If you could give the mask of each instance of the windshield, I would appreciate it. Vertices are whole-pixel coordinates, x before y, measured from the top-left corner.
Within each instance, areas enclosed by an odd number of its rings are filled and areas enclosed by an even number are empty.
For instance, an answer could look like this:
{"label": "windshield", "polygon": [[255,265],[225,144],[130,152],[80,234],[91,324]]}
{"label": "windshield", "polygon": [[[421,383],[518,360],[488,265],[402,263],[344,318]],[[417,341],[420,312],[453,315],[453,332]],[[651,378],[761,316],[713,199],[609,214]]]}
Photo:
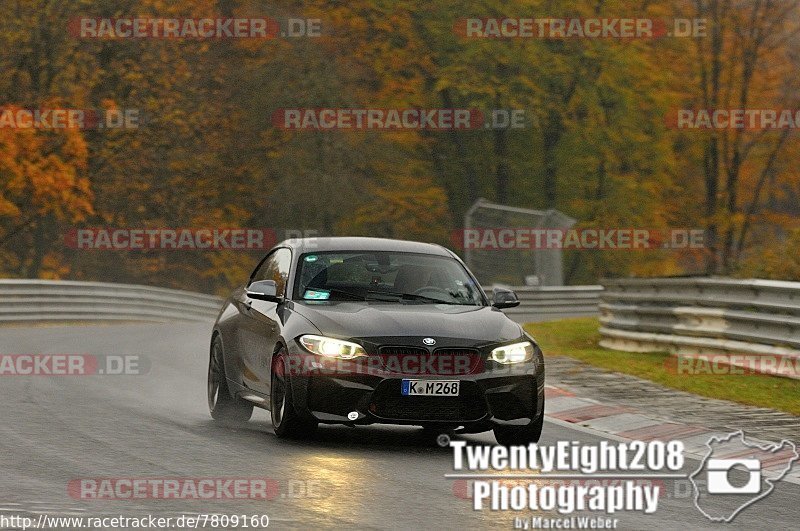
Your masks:
{"label": "windshield", "polygon": [[453,258],[411,253],[387,252],[323,252],[302,255],[299,260],[294,300],[370,300],[430,304],[485,305],[480,290],[462,265]]}

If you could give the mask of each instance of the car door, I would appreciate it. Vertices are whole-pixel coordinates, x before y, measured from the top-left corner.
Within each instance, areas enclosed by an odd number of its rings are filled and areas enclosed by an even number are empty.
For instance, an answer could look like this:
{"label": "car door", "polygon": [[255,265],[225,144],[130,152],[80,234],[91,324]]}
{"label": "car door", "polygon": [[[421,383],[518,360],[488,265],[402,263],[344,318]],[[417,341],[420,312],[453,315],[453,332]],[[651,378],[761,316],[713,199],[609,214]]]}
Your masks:
{"label": "car door", "polygon": [[[244,384],[252,390],[268,395],[270,390],[270,381],[271,375],[270,366],[273,353],[281,332],[281,319],[284,305],[278,303],[248,298],[245,290],[242,296],[241,312],[242,318],[240,322],[239,333],[242,356],[243,372],[242,370]],[[278,248],[270,253],[255,270],[248,283],[261,280],[275,280],[277,287],[277,295],[285,296],[291,261],[291,251],[286,248]]]}

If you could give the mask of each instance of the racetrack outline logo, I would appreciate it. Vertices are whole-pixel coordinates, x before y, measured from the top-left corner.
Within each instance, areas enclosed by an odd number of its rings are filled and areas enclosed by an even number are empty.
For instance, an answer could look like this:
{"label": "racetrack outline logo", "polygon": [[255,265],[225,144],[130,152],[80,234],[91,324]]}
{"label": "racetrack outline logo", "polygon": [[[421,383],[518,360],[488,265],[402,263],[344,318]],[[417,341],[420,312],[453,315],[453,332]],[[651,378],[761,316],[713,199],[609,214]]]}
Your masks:
{"label": "racetrack outline logo", "polygon": [[[776,444],[767,444],[763,446],[746,441],[743,431],[739,430],[722,437],[713,436],[705,443],[709,450],[696,471],[689,476],[695,492],[693,500],[696,507],[705,517],[714,522],[730,523],[742,510],[770,494],[775,489],[775,483],[786,476],[800,456],[794,443],[785,439]],[[785,448],[790,450],[793,455],[786,462],[786,466],[782,470],[765,473],[760,460],[756,459],[724,459],[712,458],[716,445],[723,445],[727,443],[731,445],[740,443],[743,447],[762,452],[777,453]],[[727,517],[710,515],[701,505],[700,500],[702,492],[695,479],[704,470],[708,475],[707,494],[713,495],[726,493],[735,494],[758,494],[753,497],[748,497],[747,501],[736,508]],[[722,473],[728,474],[726,470],[738,463],[746,464],[751,477],[746,487],[736,488],[729,484],[726,477],[721,477]],[[759,482],[763,480],[769,487],[759,491],[752,488],[753,477],[757,477]],[[720,483],[728,483],[727,488],[723,485],[720,489]],[[731,442],[737,435],[740,440]],[[712,495],[712,500],[718,498]],[[727,467],[724,472],[720,469]],[[712,468],[711,463],[716,463]],[[752,461],[756,461],[756,467]]]}

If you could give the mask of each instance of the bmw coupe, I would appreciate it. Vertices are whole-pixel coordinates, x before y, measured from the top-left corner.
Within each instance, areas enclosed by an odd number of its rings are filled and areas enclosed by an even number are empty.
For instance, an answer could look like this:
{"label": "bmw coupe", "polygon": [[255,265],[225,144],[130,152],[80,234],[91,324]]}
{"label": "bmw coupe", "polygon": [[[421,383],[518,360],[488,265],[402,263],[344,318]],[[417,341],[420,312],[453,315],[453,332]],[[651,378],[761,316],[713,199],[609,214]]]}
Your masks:
{"label": "bmw coupe", "polygon": [[385,239],[344,237],[288,240],[275,246],[259,263],[246,283],[227,297],[213,328],[208,369],[208,403],[213,419],[248,421],[255,406],[270,410],[274,433],[279,437],[302,437],[311,434],[319,424],[365,425],[375,423],[417,425],[444,433],[473,433],[492,430],[500,444],[525,444],[538,441],[542,430],[544,398],[544,359],[535,340],[500,310],[520,304],[514,291],[495,288],[491,300],[459,257],[446,248],[432,244]]}

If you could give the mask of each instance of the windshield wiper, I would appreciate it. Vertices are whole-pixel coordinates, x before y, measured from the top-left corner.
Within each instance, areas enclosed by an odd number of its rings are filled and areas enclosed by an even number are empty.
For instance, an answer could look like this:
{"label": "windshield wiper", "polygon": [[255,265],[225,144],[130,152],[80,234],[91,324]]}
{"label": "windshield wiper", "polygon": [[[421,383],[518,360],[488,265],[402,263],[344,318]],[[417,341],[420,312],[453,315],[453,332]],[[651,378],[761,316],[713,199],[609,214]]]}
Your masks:
{"label": "windshield wiper", "polygon": [[[452,301],[448,301],[416,294],[405,293],[376,290],[366,290],[365,293],[372,295],[381,295],[389,297],[395,297],[404,300],[424,301],[438,304],[459,305],[472,305]],[[363,294],[335,288],[319,288],[330,293],[349,298],[353,300],[363,301],[376,300],[387,302],[394,302],[395,299],[378,298],[374,297],[368,297]],[[313,299],[304,299],[307,300],[315,300]]]}
{"label": "windshield wiper", "polygon": [[416,300],[436,303],[438,304],[463,305],[461,302],[449,301],[439,299],[416,294],[405,293],[375,290],[367,290],[367,293],[374,294],[378,294],[397,297],[406,300]]}

